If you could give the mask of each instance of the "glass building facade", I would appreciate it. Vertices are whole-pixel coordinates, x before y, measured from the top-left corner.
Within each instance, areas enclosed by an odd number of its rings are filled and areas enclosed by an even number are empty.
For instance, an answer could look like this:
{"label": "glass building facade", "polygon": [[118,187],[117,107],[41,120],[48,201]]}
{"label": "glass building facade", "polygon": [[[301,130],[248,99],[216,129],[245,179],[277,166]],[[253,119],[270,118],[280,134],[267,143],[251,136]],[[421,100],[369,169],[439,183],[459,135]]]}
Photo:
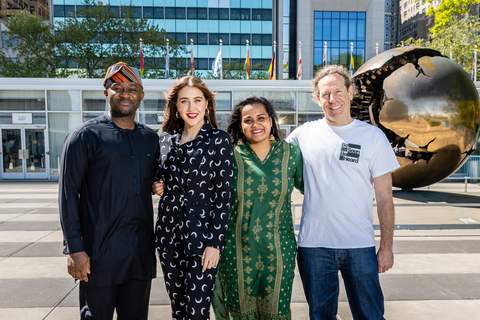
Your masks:
{"label": "glass building facade", "polygon": [[351,54],[351,46],[353,42],[353,50],[354,70],[357,70],[365,61],[366,12],[338,12],[316,11],[314,14],[314,68],[316,69],[322,66],[325,46],[325,41],[327,44],[327,65],[332,64],[339,64],[343,65],[348,69],[350,68]]}
{"label": "glass building facade", "polygon": [[[175,40],[185,42],[190,50],[190,39],[194,39],[194,48],[195,66],[197,70],[209,70],[219,50],[219,39],[223,41],[222,55],[224,64],[229,60],[243,62],[246,57],[246,40],[250,41],[249,54],[252,66],[260,62],[264,67],[268,67],[272,56],[273,32],[273,0],[267,0],[131,0],[104,0],[104,4],[110,4],[114,9],[122,5],[132,5],[137,8],[136,15],[148,19],[153,24],[163,29]],[[74,15],[76,6],[82,5],[83,0],[53,0],[54,22]],[[187,54],[187,64],[189,64],[189,54]]]}

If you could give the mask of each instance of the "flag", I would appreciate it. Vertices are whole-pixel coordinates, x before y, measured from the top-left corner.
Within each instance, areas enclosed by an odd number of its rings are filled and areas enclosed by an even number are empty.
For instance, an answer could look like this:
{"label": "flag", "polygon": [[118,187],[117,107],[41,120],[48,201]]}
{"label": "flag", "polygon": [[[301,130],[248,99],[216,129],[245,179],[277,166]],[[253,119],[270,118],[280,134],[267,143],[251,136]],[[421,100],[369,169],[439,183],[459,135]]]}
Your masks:
{"label": "flag", "polygon": [[247,72],[247,80],[249,79],[250,73],[250,63],[249,56],[248,43],[247,46],[247,53],[245,62],[244,66],[244,70],[248,71]]}
{"label": "flag", "polygon": [[275,55],[273,55],[272,58],[271,63],[269,68],[270,76],[270,80],[275,80]]}
{"label": "flag", "polygon": [[350,75],[353,76],[354,72],[354,61],[353,54],[351,54],[351,58],[350,69]]}
{"label": "flag", "polygon": [[169,41],[167,38],[167,48],[165,62],[165,79],[169,79]]}
{"label": "flag", "polygon": [[300,81],[302,78],[302,65],[301,50],[301,46],[300,44],[299,50],[299,54],[298,69],[297,76]]}
{"label": "flag", "polygon": [[270,80],[275,80],[275,55],[273,55],[272,58],[271,63],[269,68],[270,76]]}
{"label": "flag", "polygon": [[141,77],[143,77],[144,69],[144,61],[142,49],[142,41],[140,41],[140,73]]}
{"label": "flag", "polygon": [[195,76],[195,66],[193,50],[193,39],[191,42],[191,75],[194,76]]}
{"label": "flag", "polygon": [[323,68],[327,67],[326,66],[327,61],[325,60],[327,60],[326,53],[327,48],[325,44],[323,55],[323,61],[322,65],[323,63]]}
{"label": "flag", "polygon": [[476,62],[474,58],[472,68],[472,72],[471,77],[472,81],[475,81],[475,66]]}
{"label": "flag", "polygon": [[217,77],[222,71],[222,53],[220,49],[215,59],[212,64],[212,69],[214,77]]}

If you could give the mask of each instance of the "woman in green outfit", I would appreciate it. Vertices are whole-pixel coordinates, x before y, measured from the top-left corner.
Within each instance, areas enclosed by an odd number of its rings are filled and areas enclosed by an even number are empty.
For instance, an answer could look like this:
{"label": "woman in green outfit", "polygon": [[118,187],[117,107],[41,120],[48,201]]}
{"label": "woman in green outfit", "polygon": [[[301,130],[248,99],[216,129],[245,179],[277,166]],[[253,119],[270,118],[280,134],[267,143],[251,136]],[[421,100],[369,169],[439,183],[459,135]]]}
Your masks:
{"label": "woman in green outfit", "polygon": [[251,96],[239,102],[234,108],[227,130],[234,144],[234,181],[231,214],[225,250],[220,261],[213,305],[217,319],[253,320],[264,319],[291,319],[290,304],[295,265],[296,245],[291,208],[291,194],[295,186],[303,192],[302,159],[298,145],[280,140],[276,114],[271,102],[264,98]]}

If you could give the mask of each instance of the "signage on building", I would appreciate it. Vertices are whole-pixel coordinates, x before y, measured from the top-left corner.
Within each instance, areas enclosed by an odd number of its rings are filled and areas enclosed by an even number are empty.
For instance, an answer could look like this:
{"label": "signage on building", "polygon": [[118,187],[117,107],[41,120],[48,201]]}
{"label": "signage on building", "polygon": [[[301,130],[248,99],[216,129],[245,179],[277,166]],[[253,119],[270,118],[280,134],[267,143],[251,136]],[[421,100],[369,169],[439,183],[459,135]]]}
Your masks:
{"label": "signage on building", "polygon": [[15,124],[32,124],[32,113],[12,113],[12,123]]}

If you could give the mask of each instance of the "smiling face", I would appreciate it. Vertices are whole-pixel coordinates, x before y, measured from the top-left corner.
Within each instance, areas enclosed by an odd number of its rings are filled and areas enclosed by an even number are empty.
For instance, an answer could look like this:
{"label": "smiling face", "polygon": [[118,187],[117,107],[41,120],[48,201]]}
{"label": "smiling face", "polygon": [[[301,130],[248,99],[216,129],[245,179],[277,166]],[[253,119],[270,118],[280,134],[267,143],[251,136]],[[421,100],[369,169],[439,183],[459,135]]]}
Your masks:
{"label": "smiling face", "polygon": [[353,87],[345,88],[344,78],[340,75],[335,73],[334,74],[330,74],[322,78],[318,83],[318,90],[319,94],[317,97],[318,101],[324,112],[327,123],[333,126],[344,126],[353,121],[350,112],[350,102],[353,97]]}
{"label": "smiling face", "polygon": [[119,118],[123,117],[134,116],[136,111],[139,107],[142,100],[143,100],[144,94],[142,87],[138,84],[129,82],[124,82],[120,83],[114,83],[104,91],[104,95],[109,102],[109,110],[112,117]]}
{"label": "smiling face", "polygon": [[258,104],[247,105],[242,109],[241,122],[241,130],[245,136],[245,138],[250,144],[254,144],[269,141],[270,134],[272,126],[272,121],[263,105],[258,103]]}
{"label": "smiling face", "polygon": [[205,122],[204,118],[208,103],[203,94],[201,90],[195,87],[187,86],[178,91],[178,98],[176,104],[177,109],[181,117],[184,121],[184,129],[196,128],[200,129]]}

